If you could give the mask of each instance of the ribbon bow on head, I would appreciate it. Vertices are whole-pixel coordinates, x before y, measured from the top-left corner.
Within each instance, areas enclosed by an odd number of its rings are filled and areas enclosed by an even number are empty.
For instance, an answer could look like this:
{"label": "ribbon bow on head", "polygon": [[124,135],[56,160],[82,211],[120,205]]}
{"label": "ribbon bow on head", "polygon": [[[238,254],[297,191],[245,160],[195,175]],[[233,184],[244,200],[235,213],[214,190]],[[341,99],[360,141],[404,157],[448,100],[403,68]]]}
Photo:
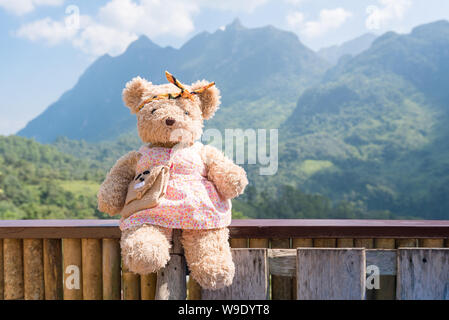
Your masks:
{"label": "ribbon bow on head", "polygon": [[154,100],[167,99],[187,98],[193,101],[193,95],[201,93],[207,89],[215,85],[215,82],[212,82],[204,86],[194,90],[189,91],[171,74],[167,71],[164,72],[168,81],[178,87],[181,91],[177,93],[167,93],[154,96],[144,100],[138,107],[139,112],[144,106],[146,104]]}

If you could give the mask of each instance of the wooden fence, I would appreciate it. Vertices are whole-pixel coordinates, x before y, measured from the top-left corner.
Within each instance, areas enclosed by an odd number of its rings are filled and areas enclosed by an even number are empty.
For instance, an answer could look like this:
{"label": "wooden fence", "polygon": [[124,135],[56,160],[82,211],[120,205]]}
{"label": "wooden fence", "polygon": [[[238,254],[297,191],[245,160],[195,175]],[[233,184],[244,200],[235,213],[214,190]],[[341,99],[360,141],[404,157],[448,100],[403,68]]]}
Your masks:
{"label": "wooden fence", "polygon": [[141,276],[132,273],[122,267],[120,256],[118,220],[6,220],[0,222],[0,299],[52,300],[59,299],[75,300],[110,299],[140,300],[167,299],[307,299],[449,299],[449,221],[395,220],[235,220],[230,227],[236,274],[232,286],[218,291],[202,290],[193,279],[186,280],[185,260],[178,239],[180,232],[174,232],[172,258],[167,266],[157,274]]}

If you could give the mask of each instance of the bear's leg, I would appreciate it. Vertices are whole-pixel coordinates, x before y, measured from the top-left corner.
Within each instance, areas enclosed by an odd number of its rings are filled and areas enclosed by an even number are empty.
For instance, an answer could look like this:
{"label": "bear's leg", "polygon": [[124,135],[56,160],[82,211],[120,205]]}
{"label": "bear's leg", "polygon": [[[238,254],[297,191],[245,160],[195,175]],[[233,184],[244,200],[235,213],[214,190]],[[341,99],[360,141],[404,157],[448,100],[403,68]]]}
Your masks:
{"label": "bear's leg", "polygon": [[183,230],[182,241],[185,253],[186,260],[190,270],[190,275],[199,283],[202,288],[216,290],[231,285],[234,276],[235,268],[232,258],[231,251],[228,240],[230,231],[226,228],[202,230]]}
{"label": "bear's leg", "polygon": [[121,238],[121,250],[124,263],[130,271],[142,275],[152,273],[157,271],[166,265],[170,258],[169,252],[172,229],[165,228],[154,225],[148,225],[144,224],[144,225],[126,230],[123,231]]}

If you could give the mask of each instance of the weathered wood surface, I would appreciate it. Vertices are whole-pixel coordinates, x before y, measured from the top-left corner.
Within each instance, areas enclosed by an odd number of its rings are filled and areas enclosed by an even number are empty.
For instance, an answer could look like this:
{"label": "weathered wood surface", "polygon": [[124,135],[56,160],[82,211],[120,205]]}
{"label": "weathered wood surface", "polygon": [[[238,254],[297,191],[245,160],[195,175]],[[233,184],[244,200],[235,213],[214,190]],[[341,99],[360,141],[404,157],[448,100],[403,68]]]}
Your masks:
{"label": "weathered wood surface", "polygon": [[347,249],[339,248],[338,249],[326,248],[319,249],[315,248],[298,248],[297,253],[297,299],[302,300],[357,300],[364,299],[365,295],[365,281],[366,271],[365,250],[360,248]]}
{"label": "weathered wood surface", "polygon": [[338,239],[337,240],[337,244],[336,246],[340,248],[350,248],[354,247],[354,239],[346,238],[340,238]]}
{"label": "weathered wood surface", "polygon": [[296,276],[296,249],[269,249],[267,253],[269,269],[271,275],[279,276],[290,277]]}
{"label": "weathered wood surface", "polygon": [[409,238],[405,238],[401,239],[397,239],[396,242],[396,248],[407,247],[416,247],[418,242],[417,243],[417,239]]}
{"label": "weathered wood surface", "polygon": [[83,300],[100,300],[103,298],[102,277],[102,244],[101,239],[82,239],[82,269],[83,291]]}
{"label": "weathered wood surface", "polygon": [[0,300],[3,300],[4,298],[4,276],[3,257],[3,239],[0,239]]}
{"label": "weathered wood surface", "polygon": [[67,238],[62,240],[63,258],[63,290],[64,300],[83,300],[82,277],[82,250],[81,239],[73,238]]}
{"label": "weathered wood surface", "polygon": [[103,300],[121,300],[121,261],[120,244],[118,239],[103,239],[103,246],[102,251],[103,255],[102,260],[103,291]]}
{"label": "weathered wood surface", "polygon": [[398,257],[397,294],[397,299],[404,300],[449,300],[449,248],[416,249],[408,248],[398,250]]}
{"label": "weathered wood surface", "polygon": [[435,248],[440,248],[444,247],[444,239],[419,239],[419,245],[420,247]]}
{"label": "weathered wood surface", "polygon": [[155,299],[158,300],[182,300],[186,299],[186,264],[184,256],[177,254],[172,254],[170,260],[166,266],[157,273],[157,281]]}
{"label": "weathered wood surface", "polygon": [[169,261],[165,267],[157,272],[157,277],[155,299],[158,300],[185,300],[187,292],[186,277],[186,261],[184,256],[182,253],[183,251],[181,243],[181,237],[182,235],[181,230],[175,229],[173,230],[172,253]]}
{"label": "weathered wood surface", "polygon": [[232,285],[228,287],[214,291],[210,290],[202,290],[202,300],[264,300],[268,298],[268,280],[267,249],[249,249],[232,249],[233,260],[236,267],[234,279]]}
{"label": "weathered wood surface", "polygon": [[24,298],[24,291],[23,268],[23,247],[22,240],[18,239],[3,239],[4,271],[4,300],[16,300]]}
{"label": "weathered wood surface", "polygon": [[378,267],[381,275],[396,275],[396,250],[393,249],[389,250],[369,249],[365,250],[366,256],[366,266],[373,265]]}
{"label": "weathered wood surface", "polygon": [[[379,279],[380,283],[380,289],[373,289],[374,299],[377,300],[394,300],[396,295],[396,275],[383,275],[383,268],[380,269],[381,274]],[[378,249],[395,249],[395,239],[391,238],[378,238],[374,240],[374,247]],[[396,257],[394,263],[394,273],[396,274]]]}
{"label": "weathered wood surface", "polygon": [[248,239],[244,238],[231,238],[230,241],[230,246],[233,248],[247,248],[248,246]]}
{"label": "weathered wood surface", "polygon": [[24,296],[25,300],[42,300],[45,298],[44,289],[44,274],[43,251],[43,243],[42,239],[23,239],[23,249],[24,271]]}
{"label": "weathered wood surface", "polygon": [[[271,275],[271,300],[293,300],[293,286],[292,279],[289,277],[275,275]],[[271,239],[271,248],[275,249],[284,248],[290,248],[290,239],[286,238],[287,239]]]}
{"label": "weathered wood surface", "polygon": [[141,283],[140,276],[137,274],[130,272],[125,268],[123,271],[122,275],[123,285],[122,283],[123,293],[123,299],[126,300],[140,300],[141,296],[140,297],[141,292],[140,283]]}
{"label": "weathered wood surface", "polygon": [[317,239],[313,239],[313,247],[322,248],[329,248],[336,247],[336,239],[334,238],[315,238]]}
{"label": "weathered wood surface", "polygon": [[140,276],[141,296],[141,300],[154,300],[156,291],[157,275],[156,273],[152,273],[147,275],[142,275]]}
{"label": "weathered wood surface", "polygon": [[61,239],[44,239],[43,243],[44,251],[44,272],[45,294],[45,300],[58,300],[63,299],[63,286],[62,263],[62,254]]}

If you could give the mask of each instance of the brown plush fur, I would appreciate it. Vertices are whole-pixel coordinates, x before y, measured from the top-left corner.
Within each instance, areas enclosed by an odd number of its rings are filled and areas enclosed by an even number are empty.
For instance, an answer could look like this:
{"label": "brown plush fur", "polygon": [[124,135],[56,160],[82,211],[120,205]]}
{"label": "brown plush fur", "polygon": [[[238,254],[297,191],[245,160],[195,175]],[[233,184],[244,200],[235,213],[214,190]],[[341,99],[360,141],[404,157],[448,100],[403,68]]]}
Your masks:
{"label": "brown plush fur", "polygon": [[[203,92],[194,96],[193,101],[186,98],[155,100],[144,105],[140,111],[137,107],[147,98],[159,94],[180,92],[174,84],[155,85],[137,76],[126,84],[123,94],[123,99],[126,105],[137,117],[138,134],[144,143],[171,148],[180,141],[190,146],[202,135],[203,120],[211,118],[217,110],[220,103],[220,92],[214,85]],[[231,284],[234,272],[234,268],[228,242],[228,229],[208,230],[184,230],[183,243],[186,253],[186,257],[194,278],[205,288],[216,289]],[[172,230],[160,227],[144,225],[139,228],[125,231],[122,236],[122,252],[125,263],[131,271],[142,274],[156,271],[165,265],[169,258],[168,250],[170,245],[167,240]],[[125,201],[128,186],[135,175],[136,165],[140,155],[136,152],[131,152],[118,160],[109,172],[98,193],[98,207],[100,211],[113,215],[120,213]],[[223,199],[231,199],[241,194],[248,183],[245,171],[224,156],[222,152],[210,146],[204,146],[201,155],[206,165],[208,179],[213,182]],[[206,80],[196,82],[190,86],[184,85],[189,91],[207,85]],[[173,125],[167,125],[167,119],[175,121]]]}
{"label": "brown plush fur", "polygon": [[139,227],[125,230],[122,234],[121,239],[121,248],[124,265],[132,272],[144,275],[155,272],[166,265],[170,258],[169,250],[171,246],[170,242],[171,238],[172,230],[158,226],[152,225],[143,225]]}
{"label": "brown plush fur", "polygon": [[215,290],[231,285],[234,275],[235,269],[228,240],[229,236],[229,231],[226,227],[221,229],[199,230],[183,230],[182,242],[185,252],[186,260],[190,270],[190,274],[203,288]]}

